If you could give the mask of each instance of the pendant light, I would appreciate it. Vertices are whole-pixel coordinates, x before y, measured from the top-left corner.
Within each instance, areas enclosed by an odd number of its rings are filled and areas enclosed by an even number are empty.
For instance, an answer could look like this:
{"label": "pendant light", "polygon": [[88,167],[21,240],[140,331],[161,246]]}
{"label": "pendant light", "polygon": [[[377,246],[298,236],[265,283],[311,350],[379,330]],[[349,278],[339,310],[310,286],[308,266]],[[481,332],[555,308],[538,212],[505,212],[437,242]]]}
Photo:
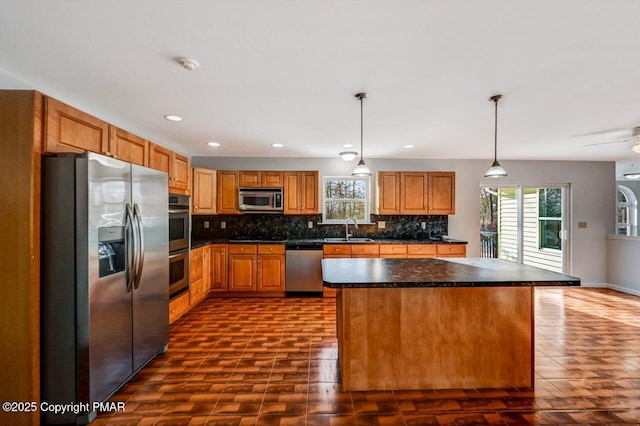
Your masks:
{"label": "pendant light", "polygon": [[365,93],[358,93],[354,96],[360,100],[361,112],[361,141],[360,160],[358,164],[351,174],[354,176],[371,176],[371,171],[366,165],[363,158],[363,100],[368,95]]}
{"label": "pendant light", "polygon": [[495,123],[494,146],[494,161],[491,166],[486,172],[484,176],[488,178],[493,178],[506,177],[507,175],[506,171],[500,164],[497,159],[497,106],[498,102],[502,97],[502,95],[495,95],[488,99],[495,103]]}

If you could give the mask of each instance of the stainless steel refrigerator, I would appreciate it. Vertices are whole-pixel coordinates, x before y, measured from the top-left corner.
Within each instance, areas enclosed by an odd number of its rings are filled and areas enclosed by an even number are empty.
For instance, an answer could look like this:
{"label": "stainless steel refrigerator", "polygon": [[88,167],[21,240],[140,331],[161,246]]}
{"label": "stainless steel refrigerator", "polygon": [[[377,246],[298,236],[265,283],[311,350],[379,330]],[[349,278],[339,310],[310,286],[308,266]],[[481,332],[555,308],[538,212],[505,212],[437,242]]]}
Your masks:
{"label": "stainless steel refrigerator", "polygon": [[56,414],[42,411],[43,424],[69,423],[82,424],[90,422],[95,416],[94,403],[106,400],[136,372],[155,356],[167,350],[169,331],[168,315],[169,287],[167,177],[165,173],[92,153],[44,157],[42,164],[41,305],[41,400],[50,404],[78,403],[79,413]]}

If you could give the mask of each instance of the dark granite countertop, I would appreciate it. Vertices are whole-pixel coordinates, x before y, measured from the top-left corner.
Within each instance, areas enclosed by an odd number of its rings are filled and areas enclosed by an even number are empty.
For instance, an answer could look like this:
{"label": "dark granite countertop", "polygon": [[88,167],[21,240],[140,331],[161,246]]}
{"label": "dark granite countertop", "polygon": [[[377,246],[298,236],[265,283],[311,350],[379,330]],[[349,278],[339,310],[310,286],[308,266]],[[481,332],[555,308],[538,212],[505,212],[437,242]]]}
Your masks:
{"label": "dark granite countertop", "polygon": [[579,286],[581,279],[499,259],[477,258],[469,258],[397,259],[381,259],[377,258],[365,259],[326,259],[322,259],[323,282],[326,287],[335,288],[385,288],[418,287],[471,287],[516,286]]}
{"label": "dark granite countertop", "polygon": [[466,241],[448,238],[444,240],[418,239],[394,239],[374,238],[369,242],[325,242],[323,238],[295,239],[288,239],[284,240],[280,239],[219,239],[195,239],[191,241],[191,248],[194,249],[209,244],[234,244],[238,243],[253,244],[261,243],[262,244],[284,244],[290,249],[321,249],[324,244],[420,244],[467,244]]}

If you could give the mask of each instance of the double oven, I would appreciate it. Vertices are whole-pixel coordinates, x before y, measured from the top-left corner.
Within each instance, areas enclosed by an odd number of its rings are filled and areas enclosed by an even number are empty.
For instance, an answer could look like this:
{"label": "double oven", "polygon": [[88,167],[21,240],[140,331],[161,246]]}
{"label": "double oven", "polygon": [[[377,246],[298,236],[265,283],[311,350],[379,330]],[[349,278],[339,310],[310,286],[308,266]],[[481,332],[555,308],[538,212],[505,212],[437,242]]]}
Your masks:
{"label": "double oven", "polygon": [[173,297],[183,292],[188,290],[190,273],[189,268],[190,232],[190,198],[188,195],[176,194],[169,194],[169,289],[170,297]]}

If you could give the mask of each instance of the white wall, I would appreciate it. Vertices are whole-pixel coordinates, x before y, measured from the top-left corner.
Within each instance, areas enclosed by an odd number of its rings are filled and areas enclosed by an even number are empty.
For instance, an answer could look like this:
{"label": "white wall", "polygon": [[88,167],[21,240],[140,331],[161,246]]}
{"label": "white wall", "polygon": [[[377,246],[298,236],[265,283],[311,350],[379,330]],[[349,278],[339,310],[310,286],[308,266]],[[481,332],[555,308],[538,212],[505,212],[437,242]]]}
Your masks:
{"label": "white wall", "polygon": [[623,236],[609,235],[607,238],[607,251],[608,277],[609,287],[611,288],[640,296],[640,263],[637,262],[640,257],[640,238]]}
{"label": "white wall", "polygon": [[[615,233],[615,162],[519,161],[503,161],[503,165],[509,174],[508,178],[501,178],[498,182],[531,185],[550,183],[555,184],[569,183],[571,188],[569,227],[571,242],[570,261],[572,268],[567,273],[581,278],[585,285],[605,285],[607,276],[605,235]],[[482,178],[491,161],[475,160],[378,159],[378,158],[365,159],[372,172],[381,171],[456,171],[456,214],[449,216],[449,236],[469,241],[467,248],[468,257],[477,257],[480,253],[479,233],[480,229],[479,213],[480,205],[479,189],[481,184],[494,187],[498,181]],[[345,162],[338,158],[256,158],[234,157],[192,157],[192,166],[212,169],[319,170],[320,177],[329,176],[350,175],[357,162]],[[577,229],[578,222],[587,222],[587,229]]]}

